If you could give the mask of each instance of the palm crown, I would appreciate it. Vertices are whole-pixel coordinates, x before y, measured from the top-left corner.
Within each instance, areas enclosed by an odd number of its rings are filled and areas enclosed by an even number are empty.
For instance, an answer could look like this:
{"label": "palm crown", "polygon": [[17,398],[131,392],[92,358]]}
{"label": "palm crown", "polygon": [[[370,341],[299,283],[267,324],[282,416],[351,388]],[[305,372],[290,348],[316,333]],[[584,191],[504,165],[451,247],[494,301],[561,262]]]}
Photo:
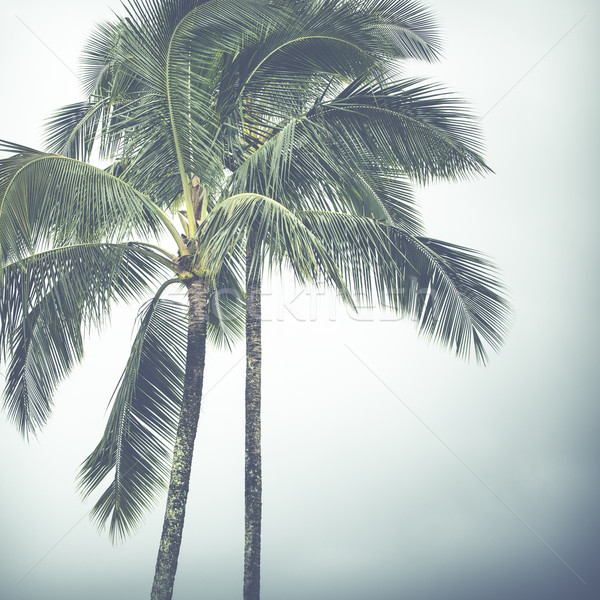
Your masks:
{"label": "palm crown", "polygon": [[[97,26],[84,52],[82,81],[88,100],[59,109],[48,123],[47,153],[4,142],[10,157],[0,161],[0,351],[9,364],[5,397],[8,414],[25,434],[35,432],[47,420],[57,384],[83,356],[84,332],[107,321],[113,303],[153,297],[141,307],[130,357],[114,395],[112,408],[103,438],[82,466],[79,485],[86,496],[111,477],[92,512],[118,538],[136,526],[167,480],[185,386],[188,307],[162,294],[172,284],[189,291],[193,281],[202,281],[207,293],[206,317],[210,334],[217,343],[231,343],[242,334],[244,269],[247,289],[259,290],[262,266],[288,265],[300,281],[324,281],[338,289],[349,303],[354,293],[370,294],[394,309],[414,316],[424,334],[466,357],[472,351],[485,362],[487,345],[497,350],[505,334],[507,304],[490,260],[472,250],[426,237],[411,191],[412,182],[462,178],[489,171],[482,157],[478,131],[465,107],[438,85],[399,76],[398,59],[435,60],[440,49],[429,14],[415,3],[390,0],[312,0],[305,2],[277,0],[129,0],[124,18]],[[156,240],[168,231],[177,250],[163,250]],[[107,167],[92,166],[93,156]],[[224,287],[228,294],[209,294]]]}

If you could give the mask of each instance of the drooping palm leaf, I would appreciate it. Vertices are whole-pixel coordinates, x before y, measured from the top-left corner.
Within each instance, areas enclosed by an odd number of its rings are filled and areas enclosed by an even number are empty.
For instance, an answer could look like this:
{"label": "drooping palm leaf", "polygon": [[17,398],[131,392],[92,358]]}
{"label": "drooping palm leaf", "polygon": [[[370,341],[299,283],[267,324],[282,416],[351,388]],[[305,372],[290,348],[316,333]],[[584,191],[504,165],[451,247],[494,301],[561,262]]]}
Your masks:
{"label": "drooping palm leaf", "polygon": [[258,194],[240,194],[226,199],[214,208],[200,233],[200,249],[195,257],[196,263],[204,267],[208,274],[217,273],[225,258],[231,254],[239,255],[243,249],[246,238],[251,233],[257,250],[254,256],[251,269],[256,275],[264,265],[269,269],[276,265],[288,264],[300,282],[312,282],[324,280],[335,287],[345,298],[349,299],[344,281],[324,245],[291,211],[272,199]]}
{"label": "drooping palm leaf", "polygon": [[218,274],[209,298],[207,335],[210,342],[218,348],[232,348],[235,343],[243,339],[245,331],[245,290],[241,284],[242,276],[240,265],[235,264],[235,255],[225,260]]}
{"label": "drooping palm leaf", "polygon": [[93,507],[91,516],[101,528],[109,521],[109,531],[113,540],[120,540],[137,527],[166,484],[170,468],[170,458],[180,410],[185,366],[186,328],[186,306],[172,300],[157,296],[140,310],[138,328],[129,359],[113,397],[113,404],[103,438],[83,464],[79,476],[79,487],[83,496],[87,497],[110,477],[110,482]]}
{"label": "drooping palm leaf", "polygon": [[330,132],[305,119],[301,120],[292,119],[249,156],[232,176],[229,190],[251,189],[270,191],[286,207],[296,210],[315,208],[324,210],[347,211],[401,225],[404,230],[413,234],[423,233],[423,226],[419,210],[414,201],[412,190],[407,179],[392,168],[385,170],[363,159],[364,150],[358,145],[354,150],[358,157],[354,159],[354,164],[340,159],[333,151],[330,141]]}
{"label": "drooping palm leaf", "polygon": [[[383,167],[400,169],[420,182],[426,182],[436,178],[458,179],[490,171],[482,157],[480,132],[472,115],[465,107],[464,103],[451,95],[441,86],[415,79],[397,81],[377,82],[356,82],[347,87],[337,98],[316,107],[310,116],[332,133],[329,142],[334,151],[351,164],[357,160],[373,161]],[[356,152],[358,146],[363,153]]]}
{"label": "drooping palm leaf", "polygon": [[106,101],[95,102],[83,101],[66,106],[56,111],[48,121],[46,127],[48,131],[46,143],[49,151],[87,162],[91,155],[94,143],[107,105]]}
{"label": "drooping palm leaf", "polygon": [[486,347],[498,350],[506,335],[510,307],[495,266],[486,256],[474,250],[425,237],[412,236],[396,226],[354,215],[329,212],[306,211],[298,213],[298,217],[327,247],[339,268],[345,281],[351,282],[353,292],[371,299],[374,292],[380,303],[415,320],[420,333],[440,344],[454,350],[459,357],[467,358],[473,351],[478,361],[485,363],[487,359]]}
{"label": "drooping palm leaf", "polygon": [[14,328],[9,343],[10,347],[4,391],[4,409],[9,419],[15,424],[22,435],[27,438],[32,434],[36,434],[46,423],[52,410],[54,393],[59,383],[68,375],[72,368],[83,357],[83,345],[81,321],[81,314],[73,307],[61,306],[60,317],[68,320],[60,322],[55,298],[46,297],[29,312],[19,325]]}
{"label": "drooping palm leaf", "polygon": [[124,68],[123,41],[130,33],[125,21],[119,19],[116,23],[104,22],[97,25],[91,35],[83,53],[82,82],[87,100],[66,106],[54,112],[46,123],[46,146],[48,151],[87,162],[91,159],[93,149],[97,147],[99,158],[111,160],[124,149],[126,140],[123,132],[122,123],[130,108],[145,92],[140,79],[130,70]]}
{"label": "drooping palm leaf", "polygon": [[45,424],[50,413],[53,395],[58,385],[83,356],[82,338],[89,328],[101,326],[107,319],[114,301],[126,301],[143,296],[159,275],[165,272],[161,263],[145,250],[134,245],[112,244],[82,244],[53,249],[3,266],[0,272],[0,359],[6,360],[8,367],[4,393],[7,414],[24,436],[34,433]]}
{"label": "drooping palm leaf", "polygon": [[503,285],[499,282],[497,266],[485,255],[472,249],[429,238],[409,238],[393,228],[390,234],[397,244],[404,242],[403,251],[411,265],[406,274],[409,278],[413,276],[411,272],[416,270],[416,284],[410,288],[416,291],[417,297],[413,301],[410,293],[408,307],[422,308],[419,315],[416,310],[412,313],[420,318],[419,331],[433,341],[453,349],[459,357],[468,358],[473,350],[478,361],[485,364],[488,359],[486,347],[498,351],[507,336],[511,310]]}
{"label": "drooping palm leaf", "polygon": [[63,156],[48,154],[27,149],[2,141],[0,150],[16,152],[13,156],[0,160],[0,256],[8,257],[28,255],[36,248],[43,248],[49,245],[59,246],[67,243],[122,239],[135,232],[141,235],[155,235],[161,226],[161,216],[148,198],[126,183],[101,169]]}
{"label": "drooping palm leaf", "polygon": [[[303,116],[295,117],[265,133],[265,137],[248,156],[233,175],[232,190],[254,189],[266,194],[274,194],[281,199],[281,191],[292,186],[298,209],[298,201],[325,209],[324,196],[331,202],[344,188],[348,190],[355,186],[357,172],[373,190],[382,189],[382,181],[409,177],[424,182],[437,178],[458,179],[488,171],[482,156],[479,131],[469,113],[459,101],[443,93],[441,87],[412,80],[381,85],[373,82],[367,84],[359,80],[349,86],[336,98],[313,107]],[[407,213],[402,219],[408,223],[416,220]],[[343,201],[329,205],[337,210],[343,207]],[[392,197],[384,192],[382,199]]]}

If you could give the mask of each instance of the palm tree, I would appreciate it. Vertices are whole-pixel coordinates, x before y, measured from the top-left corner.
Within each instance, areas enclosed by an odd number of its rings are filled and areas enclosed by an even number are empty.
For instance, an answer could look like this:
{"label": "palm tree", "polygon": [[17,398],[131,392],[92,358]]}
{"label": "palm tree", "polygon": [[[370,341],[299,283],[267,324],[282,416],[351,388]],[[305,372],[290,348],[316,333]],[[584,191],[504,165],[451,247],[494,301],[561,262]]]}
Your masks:
{"label": "palm tree", "polygon": [[[50,122],[49,153],[4,142],[1,149],[13,155],[0,162],[1,352],[9,367],[6,390],[6,409],[25,435],[33,433],[47,421],[57,384],[83,356],[84,331],[105,322],[115,301],[138,299],[155,287],[154,297],[142,307],[131,354],[113,398],[113,406],[102,440],[84,463],[80,475],[80,489],[86,497],[109,478],[109,484],[91,511],[100,526],[108,522],[112,538],[122,537],[136,527],[171,473],[166,511],[152,597],[171,597],[185,510],[194,441],[200,407],[207,333],[228,344],[239,329],[239,298],[210,294],[217,288],[238,290],[235,261],[226,259],[210,267],[195,257],[200,243],[199,232],[222,187],[226,134],[238,106],[228,106],[224,78],[233,74],[223,67],[247,44],[265,36],[264,28],[272,21],[273,7],[250,1],[237,8],[220,1],[208,3],[179,1],[156,4],[131,2],[127,19],[98,27],[86,52],[85,82],[90,100],[60,109]],[[322,244],[297,220],[283,225],[301,241],[293,256],[283,247],[273,244],[269,253],[276,260],[289,257],[300,280],[329,266],[332,280],[338,275]],[[177,284],[187,293],[187,307],[162,296],[170,285]],[[151,242],[165,229],[177,245],[177,256]],[[97,141],[101,157],[110,163],[104,170],[88,163]],[[179,233],[165,209],[178,215],[184,233]]]}
{"label": "palm tree", "polygon": [[[395,72],[398,58],[434,59],[437,51],[435,29],[427,12],[411,2],[284,2],[294,18],[252,56],[255,66],[240,86],[246,92],[243,117],[246,124],[242,145],[229,166],[233,173],[230,189],[264,195],[291,210],[327,247],[352,291],[378,297],[379,301],[416,319],[421,332],[466,358],[473,349],[479,361],[486,362],[486,344],[497,350],[505,333],[506,303],[492,263],[475,251],[427,238],[410,194],[410,182],[460,178],[488,171],[480,153],[478,131],[470,114],[441,87],[414,80],[401,80]],[[260,399],[261,366],[260,303],[261,271],[255,257],[258,244],[254,215],[240,213],[237,219],[231,219],[235,207],[228,206],[226,219],[217,205],[202,235],[222,248],[220,260],[234,252],[241,231],[246,233],[246,332],[247,354],[246,397],[246,520],[244,586],[244,600],[256,600],[260,593],[261,502]]]}
{"label": "palm tree", "polygon": [[[238,289],[237,278],[246,269],[247,370],[245,599],[258,598],[260,575],[260,283],[262,266],[288,262],[300,282],[324,278],[348,297],[347,285],[419,317],[423,331],[465,356],[471,347],[483,358],[485,341],[496,347],[502,336],[503,302],[490,264],[474,252],[425,238],[410,193],[409,180],[459,177],[486,170],[469,116],[438,88],[393,76],[393,61],[410,56],[429,60],[436,57],[436,37],[427,13],[411,2],[375,0],[361,2],[248,0],[241,3],[189,0],[131,1],[125,19],[98,27],[85,52],[84,82],[89,100],[61,109],[50,123],[49,154],[9,145],[15,154],[0,165],[0,246],[3,269],[1,346],[11,360],[12,388],[26,391],[8,397],[9,410],[27,432],[42,425],[49,411],[52,390],[82,354],[82,328],[105,321],[114,300],[138,297],[154,282],[159,291],[142,310],[131,356],[119,385],[103,439],[83,465],[80,482],[84,495],[92,492],[115,470],[110,484],[92,511],[119,538],[136,526],[168,476],[170,447],[174,447],[166,512],[152,597],[171,598],[182,530],[201,395],[207,327],[220,341],[230,342],[241,329],[237,297],[210,295],[217,286]],[[145,239],[166,228],[177,244],[177,256],[138,238]],[[188,323],[183,306],[161,296],[172,282],[186,288]],[[110,165],[103,171],[87,164],[96,141]],[[86,282],[89,264],[98,265],[98,281]],[[181,235],[166,214],[169,210],[181,218]]]}

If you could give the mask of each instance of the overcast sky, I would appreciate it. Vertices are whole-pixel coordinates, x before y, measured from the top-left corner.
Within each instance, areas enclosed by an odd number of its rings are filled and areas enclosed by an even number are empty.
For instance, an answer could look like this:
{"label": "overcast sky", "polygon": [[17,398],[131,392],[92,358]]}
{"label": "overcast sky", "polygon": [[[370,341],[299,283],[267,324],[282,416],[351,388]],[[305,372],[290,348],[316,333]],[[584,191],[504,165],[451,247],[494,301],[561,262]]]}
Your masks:
{"label": "overcast sky", "polygon": [[[465,363],[417,338],[413,324],[379,313],[352,316],[330,296],[304,294],[275,282],[265,290],[264,359],[264,467],[263,600],[482,600],[580,600],[600,597],[599,367],[598,351],[598,77],[599,10],[594,0],[548,1],[534,0],[439,0],[430,3],[442,27],[445,55],[441,64],[412,69],[443,82],[469,101],[482,120],[489,163],[496,173],[472,183],[433,186],[418,191],[430,235],[492,254],[502,271],[517,313],[507,345],[486,369]],[[164,498],[136,536],[117,548],[87,520],[88,506],[77,497],[74,481],[78,466],[95,445],[104,426],[107,403],[128,355],[134,307],[117,314],[112,327],[90,345],[87,361],[58,391],[54,416],[39,439],[27,444],[4,417],[0,420],[0,463],[2,471],[0,597],[12,600],[148,598],[164,509]],[[230,353],[210,352],[194,470],[175,592],[177,599],[228,600],[241,597],[243,534],[243,346]],[[93,23],[107,17],[120,3],[95,0],[0,0],[0,137],[39,148],[42,120],[56,107],[80,99],[76,76],[78,54]]]}

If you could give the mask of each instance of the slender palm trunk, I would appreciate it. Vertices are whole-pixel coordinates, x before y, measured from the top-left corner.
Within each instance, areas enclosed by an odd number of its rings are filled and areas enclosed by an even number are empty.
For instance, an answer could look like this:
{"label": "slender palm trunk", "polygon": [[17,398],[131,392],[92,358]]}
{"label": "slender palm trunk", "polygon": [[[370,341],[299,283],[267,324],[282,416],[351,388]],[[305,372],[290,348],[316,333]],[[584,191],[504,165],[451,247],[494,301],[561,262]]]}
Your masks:
{"label": "slender palm trunk", "polygon": [[260,414],[261,392],[261,289],[260,274],[253,273],[251,268],[253,249],[253,244],[249,241],[247,250],[246,263],[246,372],[245,404],[246,410],[245,441],[245,542],[244,587],[243,596],[244,600],[260,600],[260,562],[261,540],[262,486],[261,453],[261,418]]}
{"label": "slender palm trunk", "polygon": [[188,338],[183,400],[175,444],[172,469],[163,528],[157,559],[154,581],[151,594],[151,600],[171,600],[185,516],[185,511],[190,479],[193,450],[200,410],[205,361],[208,296],[208,287],[202,279],[195,279],[188,286],[189,296]]}

